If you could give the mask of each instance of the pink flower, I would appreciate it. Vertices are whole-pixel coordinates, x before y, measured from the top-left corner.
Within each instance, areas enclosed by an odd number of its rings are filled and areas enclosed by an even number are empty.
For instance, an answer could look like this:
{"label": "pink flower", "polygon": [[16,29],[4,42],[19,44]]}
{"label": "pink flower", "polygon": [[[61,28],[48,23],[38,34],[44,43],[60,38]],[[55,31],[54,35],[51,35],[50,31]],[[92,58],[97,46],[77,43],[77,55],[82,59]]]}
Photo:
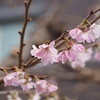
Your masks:
{"label": "pink flower", "polygon": [[84,52],[84,46],[81,44],[76,44],[72,45],[73,46],[69,49],[70,50],[66,49],[58,54],[58,61],[60,61],[64,64],[65,63],[67,59],[71,62],[76,60],[76,59],[79,54],[80,53]]}
{"label": "pink flower", "polygon": [[94,42],[96,39],[100,37],[100,25],[96,25],[94,22],[89,28],[89,29],[86,33],[85,31],[83,35],[82,33],[82,38],[84,43],[86,41],[88,43]]}
{"label": "pink flower", "polygon": [[85,67],[85,63],[89,60],[91,59],[91,54],[93,53],[92,48],[90,48],[88,49],[82,53],[79,53],[79,54],[76,60],[72,62],[71,63],[71,64],[73,68],[80,67]]}
{"label": "pink flower", "polygon": [[44,93],[49,94],[57,90],[59,88],[57,86],[49,84],[46,80],[40,80],[36,81],[36,86],[37,92],[41,94]]}
{"label": "pink flower", "polygon": [[72,38],[77,40],[78,42],[82,42],[83,41],[82,36],[83,32],[78,28],[76,28],[71,30],[70,30],[69,34]]}
{"label": "pink flower", "polygon": [[45,65],[49,63],[49,62],[53,63],[54,62],[58,62],[57,59],[57,53],[58,53],[57,49],[54,48],[55,42],[54,41],[52,42],[48,45],[47,43],[47,45],[45,44],[40,45],[38,50],[33,44],[33,50],[31,50],[31,55],[36,57],[40,59],[41,59],[41,60],[44,64]]}
{"label": "pink flower", "polygon": [[99,61],[100,61],[100,52],[99,52],[95,54],[95,59]]}
{"label": "pink flower", "polygon": [[24,72],[14,72],[12,73],[11,73],[4,77],[4,85],[7,86],[12,86],[10,85],[15,86],[21,86],[23,90],[27,90],[28,92],[32,87],[33,89],[34,84],[32,81],[31,83],[32,79],[24,74],[26,73]]}
{"label": "pink flower", "polygon": [[83,67],[81,68],[85,67],[85,62],[79,61],[81,60],[77,60],[72,62],[71,63],[72,68]]}
{"label": "pink flower", "polygon": [[34,84],[34,82],[27,82],[22,85],[21,84],[21,88],[24,90],[22,91],[28,91],[33,88]]}
{"label": "pink flower", "polygon": [[67,59],[71,62],[76,60],[77,54],[74,50],[73,52],[73,49],[69,49],[71,50],[66,50],[65,52]]}
{"label": "pink flower", "polygon": [[28,78],[22,80],[25,80],[23,84],[20,85],[23,90],[24,91],[28,91],[33,88],[33,87],[35,84],[36,83],[32,82],[32,78],[28,77]]}
{"label": "pink flower", "polygon": [[82,36],[83,41],[81,42],[85,42],[86,41],[88,43],[94,42],[95,41],[95,37],[93,33],[89,30],[89,31],[83,33]]}
{"label": "pink flower", "polygon": [[49,94],[57,90],[58,88],[58,87],[54,85],[50,85],[48,88],[47,94]]}
{"label": "pink flower", "polygon": [[60,62],[61,61],[63,65],[65,63],[67,59],[66,55],[65,51],[66,53],[66,50],[63,51],[58,54],[58,61]]}
{"label": "pink flower", "polygon": [[93,35],[94,33],[94,36],[96,39],[100,37],[100,25],[96,25],[96,23],[94,23],[90,26],[90,30]]}
{"label": "pink flower", "polygon": [[[83,32],[78,28],[72,29],[69,33],[70,36],[74,39],[75,39],[79,42],[85,42],[85,40],[88,44],[89,43],[96,41],[94,40],[100,37],[100,25],[96,25],[94,22],[89,28],[89,30],[88,30],[84,32]],[[83,29],[83,31],[84,31],[84,30]]]}
{"label": "pink flower", "polygon": [[81,52],[80,53],[84,52],[84,46],[81,44],[74,44],[72,47],[73,51],[77,52],[77,53]]}
{"label": "pink flower", "polygon": [[12,86],[10,85],[14,86],[18,86],[17,81],[18,81],[17,78],[17,74],[18,73],[14,72],[12,73],[11,73],[4,77],[4,86]]}

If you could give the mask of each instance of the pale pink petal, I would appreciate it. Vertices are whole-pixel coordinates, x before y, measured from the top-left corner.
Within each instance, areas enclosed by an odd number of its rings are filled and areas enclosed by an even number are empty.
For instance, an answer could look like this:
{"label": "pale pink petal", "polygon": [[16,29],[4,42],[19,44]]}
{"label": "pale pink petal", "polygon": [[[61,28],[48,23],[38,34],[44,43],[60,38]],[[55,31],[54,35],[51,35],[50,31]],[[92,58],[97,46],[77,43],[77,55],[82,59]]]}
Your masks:
{"label": "pale pink petal", "polygon": [[63,65],[66,61],[67,59],[65,52],[66,51],[63,51],[59,53],[58,56],[58,62],[61,61]]}
{"label": "pale pink petal", "polygon": [[73,52],[80,53],[84,52],[84,46],[81,44],[76,44],[74,45],[73,45],[72,49],[75,51]]}
{"label": "pale pink petal", "polygon": [[77,40],[79,42],[83,42],[82,37],[83,32],[79,29],[77,28],[73,29],[69,32],[69,34],[72,38]]}
{"label": "pale pink petal", "polygon": [[50,43],[50,47],[54,47],[55,43],[55,41],[53,41]]}
{"label": "pale pink petal", "polygon": [[76,60],[76,58],[77,54],[70,50],[71,51],[67,51],[65,52],[67,59],[71,62]]}
{"label": "pale pink petal", "polygon": [[95,59],[99,61],[100,61],[100,52],[99,52],[95,54]]}

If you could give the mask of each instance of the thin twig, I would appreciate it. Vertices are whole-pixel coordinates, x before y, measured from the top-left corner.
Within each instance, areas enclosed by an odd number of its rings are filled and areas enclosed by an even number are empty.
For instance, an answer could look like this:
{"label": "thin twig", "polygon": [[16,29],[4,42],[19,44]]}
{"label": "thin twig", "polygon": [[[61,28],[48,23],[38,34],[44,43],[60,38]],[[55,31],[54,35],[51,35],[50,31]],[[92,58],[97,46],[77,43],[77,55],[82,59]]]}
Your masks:
{"label": "thin twig", "polygon": [[64,31],[66,32],[63,32],[61,36],[55,40],[55,43],[60,42],[58,41],[63,40],[66,34],[70,32],[68,31]]}
{"label": "thin twig", "polygon": [[43,76],[40,76],[28,74],[27,75],[33,78],[36,76],[37,78],[42,79],[48,78],[48,76],[47,75]]}
{"label": "thin twig", "polygon": [[25,1],[24,4],[26,9],[25,10],[24,23],[23,25],[22,32],[19,32],[21,36],[20,42],[20,46],[19,59],[19,68],[23,67],[22,66],[22,56],[24,43],[24,37],[27,24],[29,20],[28,14],[29,8],[30,5],[32,0],[27,1],[29,2]]}
{"label": "thin twig", "polygon": [[25,68],[33,67],[35,65],[39,62],[40,62],[40,59],[37,58],[33,60],[29,65],[25,66]]}
{"label": "thin twig", "polygon": [[100,15],[98,16],[91,21],[89,22],[92,24],[97,21],[100,17]]}
{"label": "thin twig", "polygon": [[14,70],[16,68],[14,67],[10,68],[0,67],[1,72],[2,71],[7,70]]}
{"label": "thin twig", "polygon": [[99,8],[95,10],[90,12],[86,18],[87,20],[94,14],[100,10],[100,8]]}
{"label": "thin twig", "polygon": [[36,60],[37,58],[35,56],[34,58],[30,58],[30,59],[25,65],[24,63],[24,67],[26,67],[32,63],[32,61]]}

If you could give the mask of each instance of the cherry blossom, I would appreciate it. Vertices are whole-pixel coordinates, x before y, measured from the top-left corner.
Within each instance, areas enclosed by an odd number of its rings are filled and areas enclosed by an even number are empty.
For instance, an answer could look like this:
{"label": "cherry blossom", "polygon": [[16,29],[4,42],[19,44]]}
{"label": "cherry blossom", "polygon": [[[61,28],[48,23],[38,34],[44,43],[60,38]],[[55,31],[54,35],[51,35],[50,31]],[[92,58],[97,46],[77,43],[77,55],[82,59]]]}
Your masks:
{"label": "cherry blossom", "polygon": [[77,40],[79,42],[85,42],[90,43],[96,41],[94,40],[100,37],[100,30],[99,32],[100,28],[100,25],[98,25],[94,23],[88,28],[90,29],[85,28],[88,30],[86,32],[84,28],[84,30],[82,30],[78,28],[77,28],[70,30],[69,34],[72,38]]}
{"label": "cherry blossom", "polygon": [[53,65],[53,62],[58,62],[57,59],[57,53],[58,53],[57,49],[54,48],[55,42],[53,41],[49,44],[43,44],[38,47],[40,48],[37,48],[34,44],[33,46],[33,50],[31,50],[31,55],[36,57],[40,59],[41,59],[41,60],[44,64],[45,65],[49,63],[50,61]]}
{"label": "cherry blossom", "polygon": [[14,72],[12,73],[11,73],[4,77],[4,86],[12,86],[10,85],[14,86],[18,86],[18,83],[17,74],[18,73]]}
{"label": "cherry blossom", "polygon": [[99,61],[100,61],[100,52],[98,52],[96,53],[94,58]]}
{"label": "cherry blossom", "polygon": [[23,89],[24,92],[24,90],[27,91],[28,91],[33,88],[34,84],[34,82],[27,82],[22,85],[21,84],[21,88]]}
{"label": "cherry blossom", "polygon": [[93,33],[92,34],[91,30],[88,31],[83,33],[82,35],[82,39],[83,41],[81,42],[85,42],[90,43],[95,41],[95,37]]}
{"label": "cherry blossom", "polygon": [[33,88],[33,87],[35,83],[33,81],[32,83],[32,78],[28,77],[25,77],[27,78],[23,80],[25,80],[23,84],[21,84],[21,88],[26,91],[28,91]]}
{"label": "cherry blossom", "polygon": [[15,72],[11,73],[4,77],[4,86],[12,86],[10,85],[14,86],[18,86],[22,84],[23,84],[24,81],[23,80],[25,73],[23,72]]}
{"label": "cherry blossom", "polygon": [[77,28],[70,30],[69,35],[74,39],[75,39],[79,42],[83,42],[82,36],[83,32],[78,28]]}
{"label": "cherry blossom", "polygon": [[45,80],[40,80],[36,81],[36,89],[39,94],[40,94],[44,93],[49,94],[57,90],[59,88],[57,86],[50,84]]}
{"label": "cherry blossom", "polygon": [[100,25],[98,25],[95,23],[94,23],[90,26],[90,30],[93,35],[94,33],[94,35],[96,39],[100,37]]}
{"label": "cherry blossom", "polygon": [[92,48],[88,48],[88,49],[83,52],[84,53],[79,53],[79,54],[76,60],[72,62],[71,61],[71,65],[73,68],[80,67],[85,67],[86,62],[91,59],[91,55],[93,52]]}
{"label": "cherry blossom", "polygon": [[79,53],[80,51],[80,53],[84,52],[84,46],[81,44],[74,44],[72,47],[73,51]]}
{"label": "cherry blossom", "polygon": [[60,61],[64,64],[66,62],[67,58],[70,62],[75,61],[79,53],[85,52],[84,51],[84,46],[81,44],[73,44],[70,49],[67,49],[67,48],[58,54],[58,61]]}
{"label": "cherry blossom", "polygon": [[100,25],[98,25],[95,23],[93,23],[89,28],[89,29],[86,33],[85,31],[83,35],[82,33],[82,36],[83,42],[87,41],[85,42],[89,43],[96,41],[94,40],[100,37],[100,30],[99,32],[100,28]]}
{"label": "cherry blossom", "polygon": [[19,72],[21,71],[17,72],[14,72],[9,74],[4,77],[4,86],[21,86],[23,90],[27,90],[28,92],[32,87],[33,89],[34,83],[33,81],[32,83],[32,79],[30,77],[26,76],[25,72]]}

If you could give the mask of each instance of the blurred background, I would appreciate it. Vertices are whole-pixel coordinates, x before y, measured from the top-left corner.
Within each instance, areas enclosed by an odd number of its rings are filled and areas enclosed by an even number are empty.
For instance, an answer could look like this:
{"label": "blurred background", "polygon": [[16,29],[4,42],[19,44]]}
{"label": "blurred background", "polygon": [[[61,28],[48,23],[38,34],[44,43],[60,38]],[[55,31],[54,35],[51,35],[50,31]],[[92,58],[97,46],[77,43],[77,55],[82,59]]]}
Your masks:
{"label": "blurred background", "polygon": [[[23,53],[24,62],[26,62],[31,58],[30,51],[32,48],[32,44],[38,45],[43,43],[47,40],[53,40],[60,36],[65,30],[73,29],[74,28],[79,24],[80,24],[90,11],[100,7],[100,0],[32,0],[32,3],[30,7],[29,14],[29,15],[32,19],[33,20],[29,22],[26,30],[25,39],[26,46],[24,48],[24,55]],[[82,69],[78,69],[78,70],[71,68],[69,64],[67,63],[64,65],[60,64],[56,64],[50,65],[45,66],[40,63],[36,65],[35,65],[34,69],[33,67],[27,69],[27,72],[33,73],[37,75],[47,75],[51,78],[48,80],[53,80],[55,84],[58,84],[59,88],[58,93],[61,98],[66,97],[71,98],[67,100],[100,100],[100,67],[100,63],[91,59],[91,61],[87,63],[87,67]],[[23,1],[25,0],[0,0],[0,66],[3,66],[8,67],[17,65],[18,59],[17,61],[17,56],[16,52],[17,52],[19,48],[20,38],[18,31],[22,29],[24,13],[24,8]],[[100,12],[95,15],[92,18],[100,14]],[[1,87],[1,88],[3,89],[1,90],[6,89]],[[3,75],[2,72],[1,75]]]}

